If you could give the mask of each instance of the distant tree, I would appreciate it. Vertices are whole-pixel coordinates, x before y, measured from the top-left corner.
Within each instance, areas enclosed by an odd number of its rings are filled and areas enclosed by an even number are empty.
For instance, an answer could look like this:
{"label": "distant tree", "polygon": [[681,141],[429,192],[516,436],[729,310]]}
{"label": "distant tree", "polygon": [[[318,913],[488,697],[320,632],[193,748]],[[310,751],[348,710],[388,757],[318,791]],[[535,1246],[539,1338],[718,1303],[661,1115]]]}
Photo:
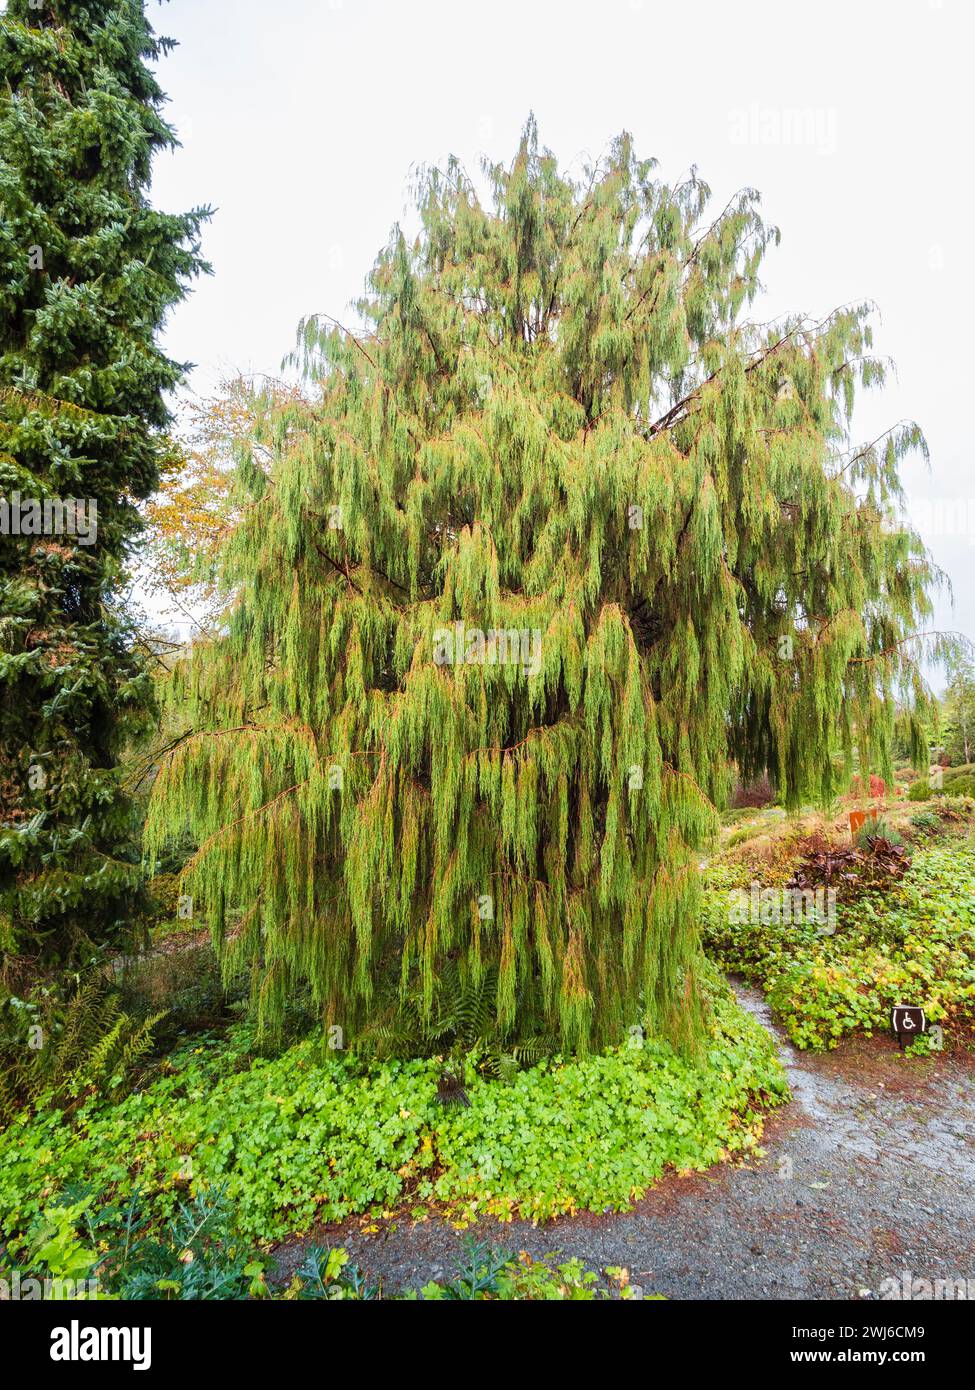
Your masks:
{"label": "distant tree", "polygon": [[743,320],[770,239],[750,189],[713,217],[697,174],[667,186],[624,136],[576,183],[560,171],[530,123],[511,167],[489,167],[489,204],[455,160],[419,178],[420,234],[411,242],[398,230],[372,270],[360,336],[321,318],[305,324],[298,351],[320,395],[269,410],[255,436],[275,453],[269,472],[243,458],[239,475],[252,496],[222,556],[223,577],[235,596],[228,633],[178,665],[170,698],[190,722],[157,776],[146,830],[152,843],[187,825],[199,846],[185,881],[227,951],[252,967],[258,1018],[272,1027],[297,989],[308,986],[326,1018],[351,1033],[409,994],[432,1021],[444,979],[491,980],[491,1010],[502,1033],[552,1032],[569,1048],[620,1039],[636,1023],[684,1043],[701,1036],[706,1010],[699,969],[697,853],[711,834],[733,760],[744,782],[769,769],[787,804],[832,796],[839,782],[829,753],[836,744],[888,777],[894,694],[915,702],[924,692],[910,649],[932,573],[917,537],[894,522],[900,457],[924,443],[913,424],[860,447],[846,437],[855,386],[883,382],[864,306],[768,326]]}
{"label": "distant tree", "polygon": [[187,397],[171,454],[160,469],[159,487],[145,508],[146,534],[142,552],[144,586],[164,603],[171,617],[187,621],[196,632],[211,633],[217,630],[227,599],[219,588],[218,552],[241,514],[234,484],[237,454],[245,447],[255,466],[269,468],[274,451],[255,442],[254,431],[257,418],[271,401],[281,404],[300,395],[296,387],[266,379],[259,389],[240,374],[221,383],[218,393],[203,399]]}
{"label": "distant tree", "polygon": [[[0,538],[0,951],[36,958],[73,959],[123,930],[141,880],[128,802],[120,791],[117,761],[122,743],[146,720],[151,684],[121,607],[126,554],[141,525],[136,503],[155,489],[170,417],[163,397],[180,381],[184,367],[166,357],[154,341],[168,310],[184,296],[189,279],[206,268],[198,254],[199,229],[207,210],[172,217],[153,210],[145,199],[153,153],[177,143],[159,114],[165,99],[149,67],[171,43],[154,37],[139,0],[11,0],[0,22],[0,494],[9,519]],[[23,521],[28,501],[50,504],[48,522]],[[54,504],[81,501],[73,529]]]}
{"label": "distant tree", "polygon": [[953,664],[942,705],[942,742],[952,764],[971,764],[975,743],[975,668],[970,657],[962,657]]}

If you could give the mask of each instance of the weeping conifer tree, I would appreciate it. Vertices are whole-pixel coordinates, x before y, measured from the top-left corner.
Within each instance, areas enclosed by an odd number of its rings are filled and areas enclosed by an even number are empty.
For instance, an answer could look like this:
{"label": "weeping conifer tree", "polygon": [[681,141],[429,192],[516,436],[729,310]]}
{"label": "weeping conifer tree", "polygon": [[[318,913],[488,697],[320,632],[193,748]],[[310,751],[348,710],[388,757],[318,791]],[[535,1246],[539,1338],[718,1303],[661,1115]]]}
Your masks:
{"label": "weeping conifer tree", "polygon": [[929,565],[916,537],[896,522],[899,459],[924,441],[909,423],[869,446],[848,446],[855,386],[882,382],[865,305],[763,327],[744,318],[771,240],[752,189],[709,216],[709,191],[695,174],[669,187],[623,136],[578,182],[562,172],[529,123],[511,167],[487,167],[488,201],[455,161],[418,177],[419,234],[410,241],[397,229],[371,272],[358,335],[321,316],[303,324],[297,355],[316,386],[312,399],[266,410],[257,437],[274,455],[269,472],[243,451],[238,478],[248,500],[226,548],[223,573],[233,597],[226,634],[181,662],[170,697],[191,724],[160,767],[149,817],[153,843],[188,825],[199,845],[186,877],[231,962],[249,962],[262,1024],[279,1019],[292,991],[308,985],[325,1019],[355,1030],[406,994],[432,1014],[447,970],[474,984],[490,977],[501,1034],[551,1030],[568,1049],[611,1042],[637,1021],[681,1043],[700,1037],[706,1007],[697,952],[698,864],[735,765],[743,777],[768,767],[790,805],[835,793],[837,748],[888,771],[894,694],[916,703],[924,694],[908,639],[928,610]]}

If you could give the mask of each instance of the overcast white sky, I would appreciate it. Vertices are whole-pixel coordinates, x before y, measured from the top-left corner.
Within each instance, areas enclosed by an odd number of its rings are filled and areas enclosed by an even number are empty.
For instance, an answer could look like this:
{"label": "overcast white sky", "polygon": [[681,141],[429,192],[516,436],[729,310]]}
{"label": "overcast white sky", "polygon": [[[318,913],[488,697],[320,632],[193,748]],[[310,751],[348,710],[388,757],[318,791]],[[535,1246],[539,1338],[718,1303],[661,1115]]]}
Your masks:
{"label": "overcast white sky", "polygon": [[972,228],[972,48],[975,8],[970,0],[668,0],[495,0],[487,5],[451,0],[173,0],[148,7],[153,26],[181,44],[158,69],[184,148],[157,160],[152,200],[170,211],[208,202],[219,208],[204,241],[215,271],[173,315],[165,340],[171,354],[197,363],[191,386],[203,394],[233,370],[278,372],[301,316],[320,309],[342,318],[394,221],[403,215],[409,166],[455,153],[473,170],[481,154],[508,160],[530,109],[538,117],[541,140],[567,162],[598,153],[624,127],[635,135],[638,152],[658,157],[663,178],[675,179],[694,162],[720,202],[746,183],[761,190],[766,217],[782,228],[782,243],[766,260],[767,310],[823,313],[848,300],[875,299],[879,308],[877,349],[896,360],[899,376],[859,412],[860,434],[871,437],[904,416],[919,420],[932,448],[932,469],[912,462],[904,475],[920,522],[925,504],[952,503],[957,519],[939,525],[936,510],[927,542],[955,584],[955,611],[941,603],[935,625],[975,635],[975,484],[971,472],[970,340],[975,299],[969,263]]}

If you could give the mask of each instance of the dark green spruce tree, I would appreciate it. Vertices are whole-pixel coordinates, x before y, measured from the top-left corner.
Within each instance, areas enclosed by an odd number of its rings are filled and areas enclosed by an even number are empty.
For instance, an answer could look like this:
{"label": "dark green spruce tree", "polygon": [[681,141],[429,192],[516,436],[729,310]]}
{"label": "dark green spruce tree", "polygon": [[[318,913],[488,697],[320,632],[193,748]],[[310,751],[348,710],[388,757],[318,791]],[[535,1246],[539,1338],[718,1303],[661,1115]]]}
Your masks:
{"label": "dark green spruce tree", "polygon": [[120,787],[119,751],[151,706],[151,685],[119,607],[127,552],[140,527],[137,503],[154,491],[169,418],[164,395],[179,382],[185,367],[168,359],[154,341],[169,309],[185,295],[190,278],[207,268],[199,255],[199,231],[207,209],[173,217],[154,210],[146,200],[153,154],[177,142],[160,114],[165,98],[148,65],[171,45],[153,35],[141,0],[11,0],[0,22],[0,950],[5,958],[63,961],[82,958],[92,943],[111,941],[124,926],[141,879],[132,849],[131,809]]}

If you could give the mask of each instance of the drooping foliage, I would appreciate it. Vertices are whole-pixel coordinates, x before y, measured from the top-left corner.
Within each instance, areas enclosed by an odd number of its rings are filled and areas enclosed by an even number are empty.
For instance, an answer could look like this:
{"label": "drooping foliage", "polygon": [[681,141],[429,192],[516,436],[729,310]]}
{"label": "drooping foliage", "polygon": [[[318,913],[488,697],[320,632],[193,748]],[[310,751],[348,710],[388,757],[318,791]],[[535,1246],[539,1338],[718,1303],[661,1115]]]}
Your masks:
{"label": "drooping foliage", "polygon": [[306,984],[327,1020],[353,1031],[411,995],[431,1014],[446,970],[476,983],[491,969],[500,1034],[551,1031],[569,1048],[604,1042],[639,1024],[686,1042],[700,1034],[703,1007],[697,969],[697,854],[709,836],[734,761],[745,778],[768,767],[789,803],[833,794],[837,741],[869,767],[888,767],[892,692],[922,692],[907,640],[927,608],[928,564],[916,538],[894,521],[900,456],[924,441],[906,424],[875,445],[848,447],[854,386],[881,383],[866,305],[764,326],[744,319],[773,230],[760,219],[756,192],[745,189],[715,216],[698,175],[667,186],[624,136],[578,182],[560,170],[529,124],[511,167],[488,167],[488,200],[455,161],[418,178],[419,234],[395,233],[370,274],[358,335],[321,316],[304,324],[297,353],[315,387],[312,399],[267,408],[257,436],[274,454],[269,471],[243,451],[238,479],[247,501],[225,548],[224,575],[232,600],[225,637],[197,647],[176,672],[171,697],[190,725],[161,765],[149,814],[151,841],[188,827],[199,845],[185,880],[231,959],[250,963],[259,1018],[273,1025],[293,991]]}
{"label": "drooping foliage", "polygon": [[201,268],[197,237],[205,211],[169,217],[150,208],[146,195],[153,153],[176,143],[160,114],[164,97],[148,65],[167,48],[146,22],[142,0],[60,0],[55,4],[11,0],[0,20],[0,488],[5,516],[0,555],[0,947],[8,958],[74,960],[124,927],[141,878],[129,804],[119,790],[118,751],[151,704],[151,683],[121,612],[120,595],[127,547],[140,528],[136,503],[154,491],[169,417],[164,397],[184,371],[154,343],[167,312]]}

